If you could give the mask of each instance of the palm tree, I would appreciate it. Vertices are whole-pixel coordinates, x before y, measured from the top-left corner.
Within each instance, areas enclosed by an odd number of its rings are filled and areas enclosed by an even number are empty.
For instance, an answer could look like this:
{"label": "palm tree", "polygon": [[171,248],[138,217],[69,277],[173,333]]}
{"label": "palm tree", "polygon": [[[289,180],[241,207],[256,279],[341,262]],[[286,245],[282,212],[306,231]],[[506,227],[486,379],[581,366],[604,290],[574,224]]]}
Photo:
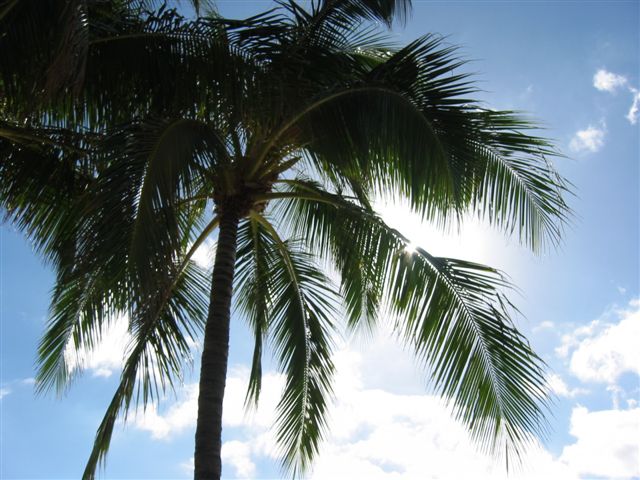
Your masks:
{"label": "palm tree", "polygon": [[[277,438],[283,450],[283,464],[294,476],[306,471],[319,448],[332,391],[332,336],[342,314],[349,329],[372,328],[386,316],[429,371],[433,383],[480,445],[492,451],[519,454],[529,441],[544,433],[547,396],[542,362],[512,323],[513,309],[504,293],[509,284],[498,271],[486,266],[431,255],[421,247],[409,255],[406,238],[388,226],[370,205],[379,196],[403,197],[422,218],[442,226],[456,222],[467,212],[478,215],[537,251],[558,243],[569,211],[562,197],[567,187],[547,159],[557,154],[549,142],[526,132],[535,126],[511,113],[485,109],[470,97],[475,91],[452,47],[430,34],[400,48],[393,46],[374,21],[391,22],[395,15],[407,14],[408,0],[323,0],[304,9],[292,0],[242,22],[214,16],[187,21],[174,10],[142,13],[127,8],[89,25],[83,79],[72,82],[74,95],[47,94],[28,105],[21,73],[4,70],[2,88],[17,93],[1,105],[0,149],[2,153],[0,198],[9,218],[27,232],[58,271],[49,324],[39,348],[38,389],[65,389],[74,374],[65,351],[94,347],[115,314],[128,313],[132,340],[116,393],[99,428],[84,478],[94,478],[98,464],[104,461],[116,420],[134,402],[154,401],[180,377],[184,362],[190,358],[190,341],[204,332],[195,449],[195,479],[220,478],[222,417],[233,293],[256,338],[246,403],[257,403],[261,388],[261,356],[269,341],[287,380],[277,413]],[[217,230],[217,249],[210,276],[191,260],[195,250]],[[58,85],[69,94],[68,79]]]}

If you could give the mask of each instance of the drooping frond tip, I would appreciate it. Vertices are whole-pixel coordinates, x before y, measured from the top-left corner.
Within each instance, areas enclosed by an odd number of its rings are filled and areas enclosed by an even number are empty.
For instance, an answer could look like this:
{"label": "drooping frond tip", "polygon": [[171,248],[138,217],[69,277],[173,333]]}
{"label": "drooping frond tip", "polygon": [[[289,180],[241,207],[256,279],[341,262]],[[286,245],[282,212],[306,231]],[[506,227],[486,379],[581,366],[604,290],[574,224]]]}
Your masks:
{"label": "drooping frond tip", "polygon": [[[471,431],[472,437],[482,449],[498,454],[508,453],[510,461],[520,455],[533,439],[543,436],[547,427],[548,391],[544,374],[544,364],[513,324],[514,309],[503,293],[510,285],[501,273],[487,266],[455,259],[435,257],[419,247],[407,255],[408,240],[384,223],[375,213],[337,194],[324,191],[317,183],[299,180],[287,184],[300,195],[285,200],[290,215],[295,219],[290,228],[332,259],[341,274],[350,320],[355,325],[363,321],[362,300],[372,294],[376,304],[388,303],[390,315],[396,319],[396,328],[406,342],[413,347],[430,374],[432,384],[453,407],[454,415]],[[380,315],[379,308],[369,313],[374,317],[365,321],[374,322]],[[370,292],[368,285],[376,286],[380,278],[385,278],[381,286]],[[360,253],[354,257],[349,254],[355,249]],[[366,259],[366,264],[360,263],[359,258]]]}

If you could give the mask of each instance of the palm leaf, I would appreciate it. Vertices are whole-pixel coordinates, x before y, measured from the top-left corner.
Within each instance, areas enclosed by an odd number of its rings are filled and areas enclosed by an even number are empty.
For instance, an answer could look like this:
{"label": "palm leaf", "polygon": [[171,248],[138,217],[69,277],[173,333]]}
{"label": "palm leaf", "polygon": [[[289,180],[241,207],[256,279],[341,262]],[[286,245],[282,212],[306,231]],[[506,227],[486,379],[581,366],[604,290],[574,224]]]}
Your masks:
{"label": "palm leaf", "polygon": [[145,405],[151,401],[158,401],[162,392],[168,387],[173,388],[174,378],[181,379],[184,361],[191,361],[189,340],[202,333],[206,317],[208,296],[208,277],[186,256],[180,269],[175,270],[177,281],[173,278],[167,278],[155,297],[139,298],[131,312],[131,333],[133,338],[118,387],[97,432],[93,448],[83,475],[83,479],[94,479],[98,465],[104,463],[111,439],[115,423],[118,417],[129,410],[132,401]]}
{"label": "palm leaf", "polygon": [[234,289],[237,306],[247,320],[254,334],[254,351],[248,389],[245,404],[257,406],[261,390],[262,368],[261,361],[264,341],[268,332],[273,302],[273,288],[271,274],[272,267],[275,263],[275,252],[273,248],[273,241],[259,222],[250,219],[242,223],[238,232],[238,240],[236,267],[235,285]]}
{"label": "palm leaf", "polygon": [[334,368],[331,357],[332,347],[330,335],[333,330],[332,318],[336,315],[335,295],[328,280],[314,264],[310,255],[296,247],[295,243],[282,240],[268,220],[254,213],[251,218],[258,229],[268,236],[268,243],[273,261],[267,275],[271,295],[269,299],[269,329],[276,356],[286,375],[285,390],[277,408],[278,442],[283,450],[283,464],[295,476],[304,473],[317,453],[319,444],[326,427],[326,412],[331,391],[331,380]]}
{"label": "palm leaf", "polygon": [[564,225],[568,220],[569,209],[562,196],[568,191],[568,184],[555,172],[548,159],[556,154],[551,142],[526,133],[536,126],[510,112],[496,112],[480,109],[477,103],[466,96],[473,91],[465,74],[454,74],[461,63],[452,47],[444,46],[438,37],[426,36],[361,71],[353,70],[351,84],[316,93],[276,129],[258,157],[258,164],[269,161],[271,150],[280,151],[296,146],[302,151],[300,157],[321,168],[324,177],[332,182],[338,179],[354,191],[356,184],[361,198],[387,194],[407,199],[412,207],[426,219],[444,224],[470,211],[489,220],[506,231],[517,233],[520,240],[536,251],[548,244],[557,244]]}
{"label": "palm leaf", "polygon": [[[502,291],[508,284],[500,273],[489,267],[459,260],[434,257],[419,247],[414,255],[407,252],[408,241],[398,232],[386,226],[376,214],[340,197],[326,192],[311,182],[290,185],[299,193],[299,199],[288,199],[287,209],[299,215],[290,225],[293,231],[307,239],[311,246],[331,257],[342,275],[343,288],[354,326],[360,319],[358,305],[352,298],[366,297],[363,278],[373,282],[382,271],[382,294],[373,298],[387,301],[397,329],[429,368],[433,384],[453,405],[456,416],[471,430],[473,438],[482,446],[498,453],[506,452],[520,454],[534,436],[544,434],[547,391],[543,371],[543,364],[513,325],[509,304]],[[366,268],[348,258],[355,249],[371,265]]]}

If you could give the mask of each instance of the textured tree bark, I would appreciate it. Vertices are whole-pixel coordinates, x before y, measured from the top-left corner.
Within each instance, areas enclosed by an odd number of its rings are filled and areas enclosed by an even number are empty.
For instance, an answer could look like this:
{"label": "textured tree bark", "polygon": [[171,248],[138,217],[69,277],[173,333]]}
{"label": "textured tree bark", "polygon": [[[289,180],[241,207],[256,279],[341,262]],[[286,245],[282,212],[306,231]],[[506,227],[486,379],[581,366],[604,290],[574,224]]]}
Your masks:
{"label": "textured tree bark", "polygon": [[205,330],[201,366],[199,389],[197,426],[195,439],[194,472],[194,480],[219,480],[221,476],[221,446],[223,401],[226,379],[229,344],[230,312],[236,255],[237,237],[239,218],[234,212],[222,213],[212,278],[209,310]]}

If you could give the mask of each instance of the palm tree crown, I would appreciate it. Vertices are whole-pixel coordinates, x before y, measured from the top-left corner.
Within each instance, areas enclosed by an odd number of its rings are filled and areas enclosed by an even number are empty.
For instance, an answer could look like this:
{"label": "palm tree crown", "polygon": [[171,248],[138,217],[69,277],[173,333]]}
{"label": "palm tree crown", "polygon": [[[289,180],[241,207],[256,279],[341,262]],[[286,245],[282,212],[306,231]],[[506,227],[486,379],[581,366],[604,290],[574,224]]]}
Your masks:
{"label": "palm tree crown", "polygon": [[[371,206],[381,195],[405,199],[423,219],[447,226],[471,212],[517,238],[536,251],[558,243],[569,211],[562,197],[567,187],[547,159],[557,154],[550,142],[528,133],[534,126],[511,112],[487,110],[471,98],[475,90],[453,48],[431,34],[400,48],[391,45],[378,23],[407,13],[410,2],[398,0],[316,0],[307,10],[291,0],[248,20],[230,20],[214,15],[189,21],[172,9],[149,10],[145,2],[68,2],[63,48],[39,62],[0,61],[0,87],[7,95],[0,105],[0,200],[10,219],[26,232],[57,270],[50,320],[39,348],[38,389],[65,388],[73,376],[68,351],[95,347],[105,326],[116,314],[127,313],[132,337],[119,385],[99,430],[84,476],[91,479],[106,454],[116,419],[135,402],[152,402],[181,375],[183,363],[191,357],[190,340],[204,336],[196,449],[196,478],[219,478],[220,432],[232,292],[256,339],[247,402],[257,402],[261,391],[261,362],[264,346],[270,343],[287,381],[277,412],[277,434],[285,465],[295,476],[309,467],[326,427],[326,414],[332,392],[332,337],[343,314],[350,329],[371,328],[385,316],[428,369],[432,382],[481,446],[496,452],[516,452],[544,431],[547,396],[542,362],[514,326],[504,277],[493,268],[455,259],[435,257],[420,247],[408,255],[406,238],[386,224]],[[38,50],[39,40],[19,20],[35,13],[15,2],[0,17],[8,35],[0,36],[0,56],[23,36],[37,39],[20,45]],[[218,242],[213,271],[208,273],[191,260],[195,250],[217,230]],[[61,61],[70,76],[56,75]]]}

